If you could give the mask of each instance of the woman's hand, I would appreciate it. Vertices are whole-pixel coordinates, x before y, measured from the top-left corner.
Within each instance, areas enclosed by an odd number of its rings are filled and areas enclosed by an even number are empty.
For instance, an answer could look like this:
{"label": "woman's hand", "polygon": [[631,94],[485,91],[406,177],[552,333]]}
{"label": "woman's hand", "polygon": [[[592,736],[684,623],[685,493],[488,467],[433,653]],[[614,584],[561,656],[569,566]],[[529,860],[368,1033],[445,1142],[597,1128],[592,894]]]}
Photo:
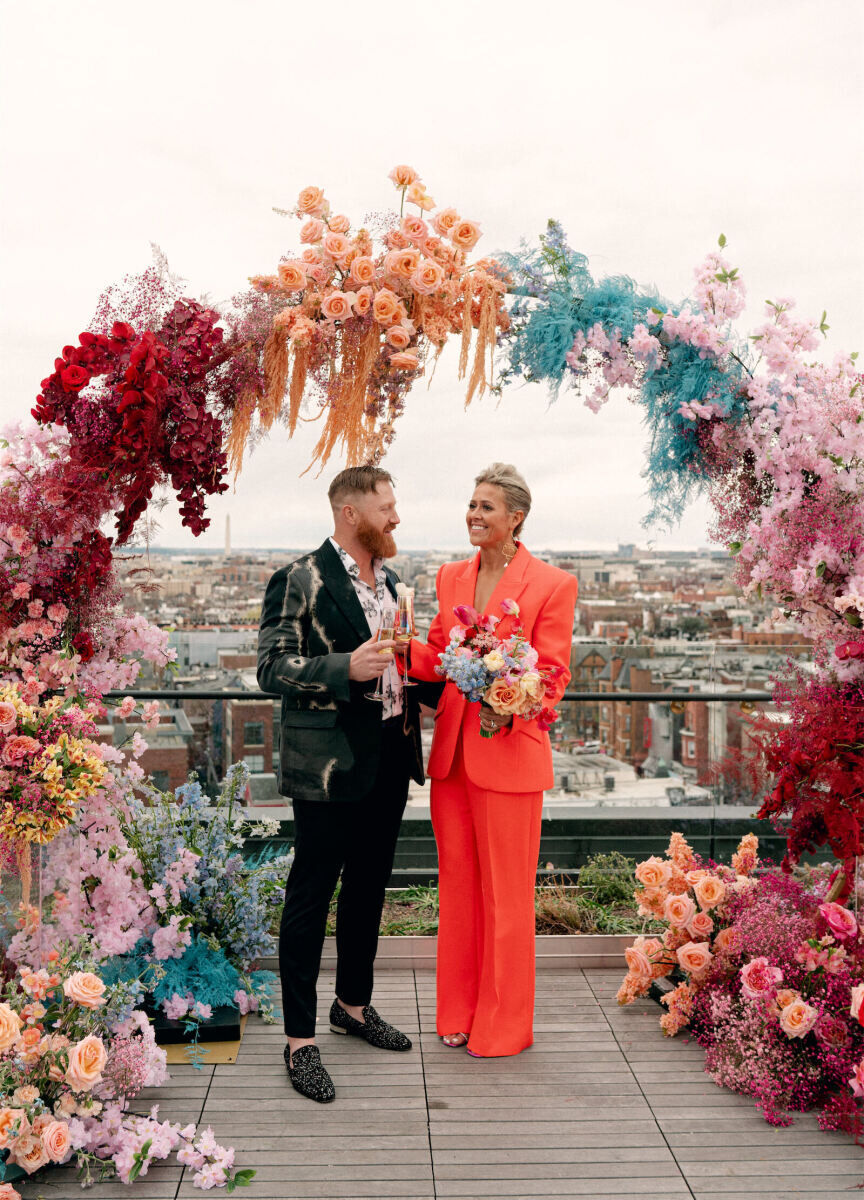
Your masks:
{"label": "woman's hand", "polygon": [[481,703],[480,710],[480,722],[481,728],[489,732],[496,732],[503,728],[512,725],[513,719],[512,715],[505,716],[497,713],[488,705]]}

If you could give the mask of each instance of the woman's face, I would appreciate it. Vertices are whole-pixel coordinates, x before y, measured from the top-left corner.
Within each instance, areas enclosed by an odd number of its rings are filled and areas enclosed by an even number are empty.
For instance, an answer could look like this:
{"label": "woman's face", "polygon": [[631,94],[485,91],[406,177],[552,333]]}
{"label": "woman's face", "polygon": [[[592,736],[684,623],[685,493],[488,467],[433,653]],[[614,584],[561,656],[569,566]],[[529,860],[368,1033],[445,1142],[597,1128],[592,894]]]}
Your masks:
{"label": "woman's face", "polygon": [[507,541],[524,514],[507,512],[503,489],[493,484],[483,483],[476,487],[468,506],[466,519],[471,545],[478,548],[497,546]]}

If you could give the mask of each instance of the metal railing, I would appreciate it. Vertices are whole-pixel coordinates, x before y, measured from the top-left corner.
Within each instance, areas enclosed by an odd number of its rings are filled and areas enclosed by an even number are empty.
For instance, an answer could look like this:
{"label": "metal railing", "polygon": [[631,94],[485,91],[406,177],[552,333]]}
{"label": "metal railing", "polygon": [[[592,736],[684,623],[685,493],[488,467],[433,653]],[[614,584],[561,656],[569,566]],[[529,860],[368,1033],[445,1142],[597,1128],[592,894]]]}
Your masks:
{"label": "metal railing", "polygon": [[[612,703],[637,701],[670,702],[718,701],[734,703],[742,701],[755,703],[772,701],[774,695],[770,692],[753,690],[736,692],[624,691],[598,692],[568,691],[561,697],[562,701],[575,703],[606,702]],[[106,699],[120,699],[131,696],[139,700],[167,699],[172,701],[195,700],[281,700],[281,695],[255,690],[234,689],[216,690],[198,690],[167,689],[145,690],[112,690],[104,694]]]}

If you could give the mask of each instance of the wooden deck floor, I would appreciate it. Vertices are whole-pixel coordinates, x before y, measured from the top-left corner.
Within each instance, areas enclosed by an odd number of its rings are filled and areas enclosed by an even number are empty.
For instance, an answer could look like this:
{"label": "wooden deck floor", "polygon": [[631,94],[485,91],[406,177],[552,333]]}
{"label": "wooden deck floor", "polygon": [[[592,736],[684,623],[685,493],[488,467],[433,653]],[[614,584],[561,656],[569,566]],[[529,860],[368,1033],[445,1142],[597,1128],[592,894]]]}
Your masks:
{"label": "wooden deck floor", "polygon": [[[281,1062],[282,1038],[280,1028],[250,1021],[237,1064],[206,1068],[174,1067],[170,1084],[147,1098],[167,1118],[211,1124],[219,1141],[235,1145],[238,1165],[258,1169],[252,1186],[237,1193],[251,1200],[382,1200],[391,1196],[400,1200],[602,1197],[606,1200],[666,1197],[709,1200],[847,1200],[864,1178],[864,1153],[845,1138],[820,1132],[813,1117],[799,1117],[792,1128],[768,1127],[749,1100],[718,1089],[703,1072],[703,1054],[695,1044],[662,1038],[657,1025],[658,1010],[650,1001],[619,1010],[614,999],[620,971],[575,971],[539,974],[535,1046],[516,1058],[479,1061],[443,1046],[434,1031],[434,975],[427,971],[379,971],[375,997],[377,1010],[416,1039],[412,1053],[390,1054],[328,1032],[325,1016],[332,996],[332,974],[321,977],[321,1053],[338,1089],[337,1101],[326,1108],[300,1098],[291,1088]],[[202,1195],[179,1167],[156,1166],[130,1190],[113,1181],[94,1188],[94,1200],[122,1197],[163,1200]],[[23,1199],[71,1197],[81,1194],[73,1172],[59,1168],[23,1186]]]}

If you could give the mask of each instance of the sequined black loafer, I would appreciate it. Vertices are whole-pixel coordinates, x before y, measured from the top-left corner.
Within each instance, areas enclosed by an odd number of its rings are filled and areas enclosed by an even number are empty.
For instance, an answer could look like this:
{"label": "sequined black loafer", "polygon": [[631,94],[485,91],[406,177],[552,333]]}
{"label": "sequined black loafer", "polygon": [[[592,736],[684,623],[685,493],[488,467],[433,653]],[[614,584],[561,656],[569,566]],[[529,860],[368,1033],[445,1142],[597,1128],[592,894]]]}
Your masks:
{"label": "sequined black loafer", "polygon": [[364,1022],[359,1022],[343,1009],[338,1000],[334,1000],[329,1016],[331,1032],[342,1034],[346,1034],[363,1038],[369,1044],[377,1048],[398,1051],[406,1051],[412,1049],[412,1042],[405,1034],[383,1020],[372,1006],[368,1005],[363,1008]]}
{"label": "sequined black loafer", "polygon": [[319,1048],[314,1045],[306,1045],[295,1051],[292,1058],[289,1046],[284,1049],[284,1057],[290,1080],[293,1086],[301,1095],[321,1103],[331,1103],[335,1098],[335,1089],[330,1076],[321,1062]]}

